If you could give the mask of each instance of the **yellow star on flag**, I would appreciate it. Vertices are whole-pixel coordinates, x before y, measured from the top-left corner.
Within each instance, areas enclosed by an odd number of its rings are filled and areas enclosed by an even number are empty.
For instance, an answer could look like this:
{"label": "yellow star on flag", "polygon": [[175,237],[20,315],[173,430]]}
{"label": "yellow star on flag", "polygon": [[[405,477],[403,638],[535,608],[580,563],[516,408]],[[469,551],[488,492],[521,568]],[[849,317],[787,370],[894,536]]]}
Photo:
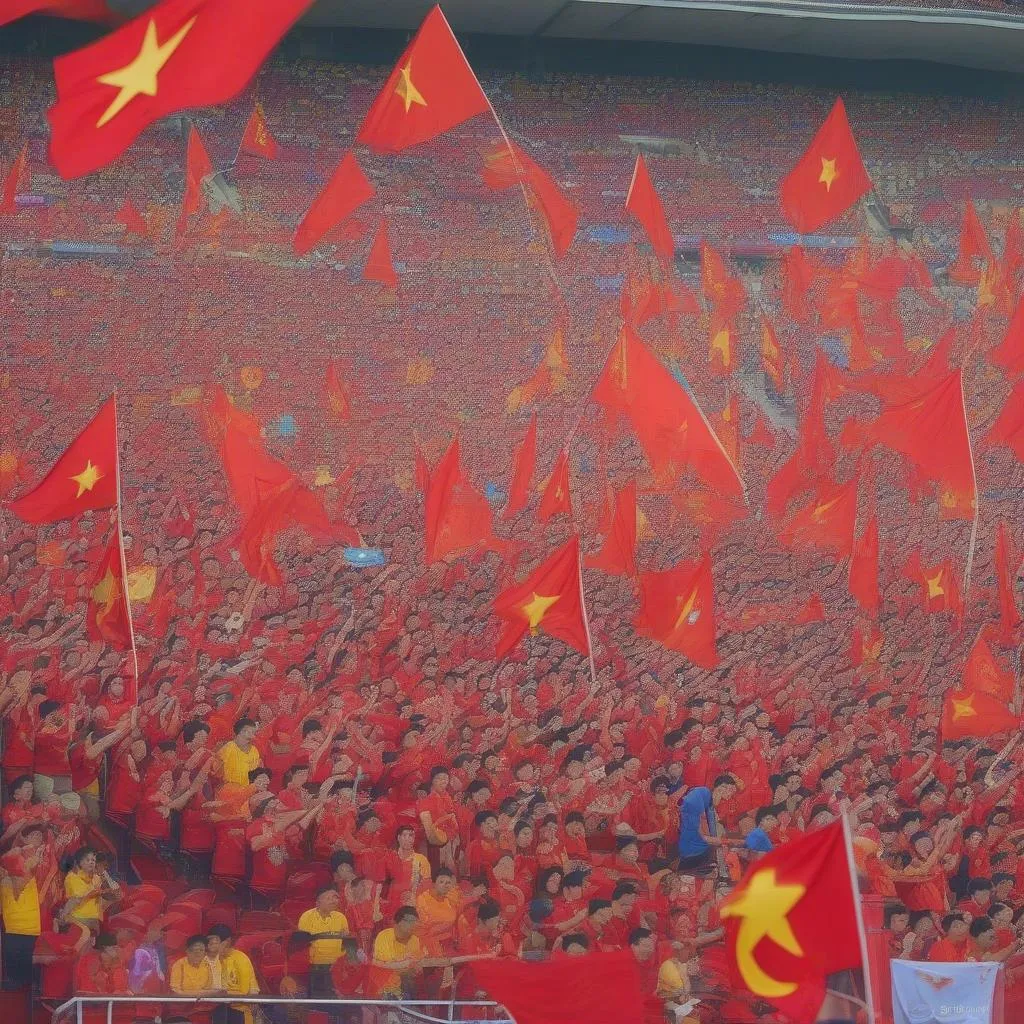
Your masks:
{"label": "yellow star on flag", "polygon": [[80,498],[86,491],[92,491],[98,481],[104,476],[95,465],[91,464],[91,460],[87,460],[86,467],[78,474],[71,477],[70,479],[78,484],[78,490],[75,497]]}
{"label": "yellow star on flag", "polygon": [[826,191],[830,191],[831,185],[839,175],[836,165],[837,159],[829,159],[822,157],[821,160],[822,167],[818,182],[825,184]]}
{"label": "yellow star on flag", "polygon": [[101,606],[108,611],[113,605],[115,599],[119,592],[118,582],[108,565],[104,576],[93,588],[91,592],[91,598],[94,603]]}
{"label": "yellow star on flag", "polygon": [[976,717],[978,713],[973,706],[974,697],[971,695],[963,699],[952,698],[953,712],[953,719],[956,720],[967,717]]}
{"label": "yellow star on flag", "polygon": [[837,497],[828,502],[816,506],[812,513],[813,520],[820,523],[824,518],[828,511],[834,507],[842,498]]}
{"label": "yellow star on flag", "polygon": [[930,599],[939,597],[945,595],[945,591],[941,584],[943,573],[941,568],[934,577],[925,577],[926,582],[928,589],[928,598]]}
{"label": "yellow star on flag", "polygon": [[695,587],[685,602],[681,596],[678,600],[682,603],[682,607],[673,628],[678,629],[685,625],[692,625],[696,622],[700,615],[700,609],[695,609],[695,605],[697,600],[698,588]]}
{"label": "yellow star on flag", "polygon": [[404,102],[405,112],[409,112],[413,104],[427,106],[427,102],[418,90],[412,80],[411,73],[411,60],[400,69],[400,77],[395,87],[395,91]]}
{"label": "yellow star on flag", "polygon": [[766,937],[794,956],[803,957],[804,953],[786,917],[805,895],[806,887],[799,884],[782,884],[778,882],[774,868],[768,868],[754,874],[740,894],[722,906],[720,913],[722,918],[741,918],[736,940],[736,958],[739,972],[752,993],[767,998],[778,998],[790,995],[797,990],[797,984],[778,980],[763,970],[755,959],[754,951],[760,941]]}
{"label": "yellow star on flag", "polygon": [[545,596],[533,592],[531,601],[522,606],[522,611],[526,615],[531,631],[536,632],[548,609],[559,600],[561,595]]}
{"label": "yellow star on flag", "polygon": [[140,51],[133,61],[124,67],[98,77],[97,82],[118,88],[120,91],[97,122],[97,128],[102,127],[115,117],[138,95],[156,96],[158,91],[158,75],[198,19],[194,15],[176,34],[162,44],[158,41],[156,24],[153,18],[149,21]]}

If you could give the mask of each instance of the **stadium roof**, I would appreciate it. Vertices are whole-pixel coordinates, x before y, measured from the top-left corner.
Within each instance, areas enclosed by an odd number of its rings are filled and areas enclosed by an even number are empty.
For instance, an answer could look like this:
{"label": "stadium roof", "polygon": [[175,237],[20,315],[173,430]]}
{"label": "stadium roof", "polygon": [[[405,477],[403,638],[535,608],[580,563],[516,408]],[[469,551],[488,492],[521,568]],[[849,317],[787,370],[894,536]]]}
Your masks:
{"label": "stadium roof", "polygon": [[[456,32],[590,40],[701,44],[850,58],[922,60],[1002,71],[1020,71],[1024,40],[1024,9],[1015,14],[1011,4],[993,0],[913,0],[906,4],[811,0],[511,0],[444,0],[443,7]],[[307,24],[395,29],[414,29],[431,5],[430,0],[319,0],[307,19]]]}

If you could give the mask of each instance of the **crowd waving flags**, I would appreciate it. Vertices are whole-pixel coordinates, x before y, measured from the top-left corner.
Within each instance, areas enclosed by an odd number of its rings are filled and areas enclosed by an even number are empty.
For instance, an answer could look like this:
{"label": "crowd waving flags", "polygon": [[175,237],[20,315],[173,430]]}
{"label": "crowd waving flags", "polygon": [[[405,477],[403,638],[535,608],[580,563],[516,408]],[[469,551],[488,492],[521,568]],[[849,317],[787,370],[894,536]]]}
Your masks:
{"label": "crowd waving flags", "polygon": [[[871,982],[856,857],[881,871],[883,832],[907,870],[888,871],[892,891],[923,884],[949,847],[916,853],[920,835],[874,798],[879,783],[918,795],[925,750],[911,750],[903,721],[926,702],[926,680],[939,636],[958,659],[930,698],[935,746],[972,743],[931,782],[943,795],[985,779],[1022,728],[1018,601],[1021,556],[1005,497],[979,482],[979,449],[1024,461],[1024,228],[1015,210],[1001,240],[982,207],[957,201],[958,245],[945,277],[970,292],[969,316],[957,316],[932,287],[931,269],[890,238],[823,239],[818,233],[864,218],[874,188],[842,98],[838,100],[775,191],[779,213],[793,230],[776,279],[757,282],[736,245],[684,229],[663,158],[630,150],[621,178],[605,183],[619,221],[584,225],[583,190],[566,178],[544,140],[511,140],[440,8],[434,6],[343,143],[330,140],[330,162],[305,168],[299,208],[277,220],[269,276],[334,274],[407,332],[383,361],[324,325],[310,386],[316,415],[258,397],[265,378],[256,356],[239,371],[240,388],[167,386],[192,431],[203,431],[216,478],[216,524],[199,531],[186,512],[163,511],[162,530],[183,542],[171,572],[189,580],[193,602],[229,590],[230,613],[214,617],[204,605],[167,647],[196,644],[191,666],[220,743],[233,744],[216,802],[193,790],[176,812],[197,797],[242,834],[263,870],[282,866],[297,843],[292,832],[264,833],[279,809],[254,812],[262,758],[287,781],[267,799],[336,830],[317,851],[344,895],[364,881],[373,889],[377,850],[361,829],[379,813],[377,790],[399,797],[383,811],[398,846],[383,868],[396,929],[409,892],[434,930],[451,905],[442,881],[463,866],[477,868],[503,899],[500,914],[558,933],[559,955],[542,964],[484,953],[473,975],[519,1022],[637,1023],[693,1011],[683,953],[723,940],[724,968],[747,1005],[771,1004],[795,1024],[813,1024],[844,972],[864,972],[851,1004],[873,1018]],[[312,0],[164,0],[116,25],[102,0],[18,0],[0,23],[32,12],[109,22],[109,32],[55,62],[49,160],[65,180],[93,174],[123,157],[144,131],[160,120],[238,97]],[[73,559],[84,635],[93,649],[132,659],[128,703],[139,702],[139,648],[155,675],[185,589],[153,598],[157,559],[131,574],[146,531],[122,527],[121,452],[116,396],[97,408],[44,474],[32,480],[20,452],[1,452],[0,487],[12,517],[38,531],[31,555],[57,579],[62,546],[53,539],[69,522],[76,531],[106,528],[91,558]],[[399,190],[483,115],[492,134],[455,202],[477,203],[493,237],[507,230],[502,207],[520,192],[531,217],[529,259],[509,259],[524,292],[551,271],[536,323],[503,324],[495,301],[465,330],[425,341],[411,284],[419,261],[445,261],[469,292],[479,252],[452,252],[443,239],[414,248]],[[165,219],[133,180],[110,205],[122,252],[162,245],[161,225],[179,251],[213,211],[233,208],[213,130],[184,119],[173,215]],[[732,891],[716,902],[721,928],[672,938],[673,984],[637,974],[650,956],[639,920],[674,920],[698,897],[673,891],[686,833]],[[458,807],[443,762],[456,694],[470,734],[486,736],[480,764],[511,755],[509,793],[484,844],[474,831],[490,807],[471,805],[477,778],[458,777]],[[381,397],[400,355],[406,402],[438,411],[421,436],[403,430],[401,454],[367,465],[330,447],[336,436],[373,446],[366,407],[397,422],[407,410]],[[267,178],[293,160],[294,139],[267,89],[246,98],[238,150]],[[559,765],[555,788],[607,848],[583,873],[580,847],[549,840],[542,865],[532,834],[546,823],[534,762]],[[625,253],[591,294],[596,328],[589,340],[573,334],[584,314],[570,306],[560,275],[582,274],[573,261],[590,234],[617,239]],[[237,694],[217,676],[265,598],[256,659],[280,690]],[[676,694],[702,680],[752,695],[721,733],[698,695],[676,708]],[[900,615],[930,631],[931,652],[897,681],[902,658],[882,659]],[[855,799],[827,781],[853,762],[863,763],[871,848],[855,846],[849,819]],[[810,735],[832,709],[817,705],[804,680],[824,655],[838,704],[835,749]],[[841,663],[824,647],[789,656],[789,636],[849,615]],[[19,192],[35,167],[21,138],[6,158],[0,217],[18,217]],[[638,881],[649,886],[636,911],[615,907],[613,932],[630,951],[603,949],[600,915]],[[318,584],[363,574],[341,615],[333,592],[307,614],[304,598]],[[744,826],[743,862],[712,826],[715,801]],[[639,793],[632,746],[665,755],[664,773]],[[241,737],[266,708],[279,727],[263,753]],[[766,667],[741,661],[742,634],[775,638]],[[985,408],[970,409],[967,389],[986,373],[1006,378]],[[738,523],[763,545],[762,564],[745,563],[729,532]],[[411,552],[409,577],[393,576],[385,549],[399,531]],[[902,301],[929,307],[928,337],[903,332]],[[621,775],[610,812],[594,789],[592,759],[605,756],[602,780]],[[787,802],[820,786],[826,793],[797,828]],[[486,861],[511,861],[510,875],[537,861],[525,892]],[[490,343],[515,329],[534,333],[520,354]],[[217,581],[217,556],[228,551],[242,585]],[[578,887],[570,913],[549,922],[548,904]],[[370,478],[388,496],[376,505],[351,499]],[[469,575],[483,565],[477,616],[466,599]],[[325,580],[311,579],[314,552],[337,560]],[[374,762],[374,795],[362,798],[363,761]],[[430,858],[400,837],[422,826]],[[451,373],[480,352],[479,380]],[[208,309],[207,342],[221,329],[223,308]],[[561,875],[557,893],[539,891],[543,870]],[[473,872],[475,943],[484,906]],[[317,680],[288,707],[294,677]],[[878,705],[901,685],[911,707]],[[485,692],[494,678],[541,683]],[[558,679],[560,667],[586,682],[578,694]],[[422,611],[437,597],[453,628]],[[274,331],[287,331],[292,307],[274,311]],[[596,723],[599,740],[584,745],[573,734]],[[368,932],[384,919],[375,888]],[[564,953],[565,939],[587,951],[584,964]],[[155,461],[131,465],[133,474],[159,476]],[[196,253],[188,269],[200,281],[209,268]],[[514,716],[530,701],[537,728]],[[414,521],[395,524],[396,508],[413,509]]]}

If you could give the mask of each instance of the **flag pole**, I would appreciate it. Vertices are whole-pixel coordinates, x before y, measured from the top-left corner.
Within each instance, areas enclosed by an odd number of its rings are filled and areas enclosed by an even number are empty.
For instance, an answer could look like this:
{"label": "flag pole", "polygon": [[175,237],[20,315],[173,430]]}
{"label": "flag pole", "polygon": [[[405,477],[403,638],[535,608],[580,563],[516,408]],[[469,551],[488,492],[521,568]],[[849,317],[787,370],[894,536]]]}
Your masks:
{"label": "flag pole", "polygon": [[114,399],[115,423],[115,465],[116,525],[121,571],[121,584],[128,621],[134,676],[135,704],[138,704],[139,690],[139,666],[131,605],[128,587],[128,575],[123,541],[121,488],[120,477],[120,459],[119,430],[117,410],[117,391],[115,387]]}
{"label": "flag pole", "polygon": [[593,645],[584,591],[582,572],[582,564],[577,545],[577,566],[578,580],[581,608],[588,648],[588,657],[592,683],[596,688],[597,684],[597,676],[593,652]]}
{"label": "flag pole", "polygon": [[851,891],[854,905],[862,963],[862,973],[868,1024],[875,1024],[875,1006],[871,978],[866,931],[864,924],[855,862],[852,844],[852,835],[846,810],[841,813],[844,841],[850,878]]}
{"label": "flag pole", "polygon": [[965,569],[964,590],[963,599],[965,603],[969,596],[979,521],[980,506],[976,467],[967,413],[963,384],[963,373],[962,368],[958,373],[965,428],[971,461],[973,487],[974,493],[974,517],[971,531],[967,561]]}

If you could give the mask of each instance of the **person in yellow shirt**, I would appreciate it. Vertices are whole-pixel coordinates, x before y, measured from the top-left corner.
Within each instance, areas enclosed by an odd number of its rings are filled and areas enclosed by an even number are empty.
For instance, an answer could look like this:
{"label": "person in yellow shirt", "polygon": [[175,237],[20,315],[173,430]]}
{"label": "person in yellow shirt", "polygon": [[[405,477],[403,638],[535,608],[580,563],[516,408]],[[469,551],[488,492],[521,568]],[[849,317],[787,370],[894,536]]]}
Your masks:
{"label": "person in yellow shirt", "polygon": [[214,986],[212,970],[206,956],[206,937],[202,935],[194,935],[188,939],[185,948],[187,954],[173,963],[171,967],[169,983],[173,995],[198,997],[219,995],[223,994],[223,990]]}
{"label": "person in yellow shirt", "polygon": [[[226,925],[214,925],[207,935],[207,949],[210,955],[216,957],[220,965],[221,984],[226,994],[232,996],[254,996],[259,994],[259,987],[253,966],[248,956],[233,947],[234,935]],[[253,1004],[235,1004],[229,1007],[218,1007],[214,1014],[214,1024],[254,1024]],[[231,1014],[219,1012],[222,1008]]]}
{"label": "person in yellow shirt", "polygon": [[403,988],[410,987],[415,976],[420,971],[424,955],[423,947],[416,933],[419,927],[419,916],[412,907],[402,907],[395,914],[393,927],[381,931],[374,941],[368,987],[369,998],[390,999],[402,999]]}
{"label": "person in yellow shirt", "polygon": [[234,739],[223,744],[217,752],[223,767],[223,782],[246,787],[250,780],[250,772],[262,766],[260,751],[252,744],[257,726],[253,719],[241,718],[234,724]]}
{"label": "person in yellow shirt", "polygon": [[42,854],[43,828],[38,825],[30,825],[21,831],[24,844],[19,851],[10,853],[0,859],[0,916],[4,929],[2,945],[4,984],[11,989],[21,989],[31,986],[34,948],[41,931],[41,914],[39,894],[35,873],[40,864]]}
{"label": "person in yellow shirt", "polygon": [[71,868],[65,876],[65,894],[67,901],[64,907],[65,916],[95,932],[99,931],[103,916],[103,903],[101,896],[105,890],[105,879],[97,870],[96,852],[88,847],[83,847],[74,854]]}
{"label": "person in yellow shirt", "polygon": [[692,998],[688,961],[684,958],[687,951],[691,958],[696,950],[689,946],[684,949],[684,957],[664,960],[659,967],[656,990],[657,997],[663,1001],[669,1017],[675,1020],[676,1024],[698,1024],[698,1018],[691,1014],[699,1000]]}
{"label": "person in yellow shirt", "polygon": [[336,998],[332,980],[331,970],[335,962],[344,955],[343,938],[349,934],[349,925],[346,916],[338,910],[340,902],[339,894],[332,884],[319,888],[316,897],[316,906],[302,914],[298,921],[298,930],[315,938],[309,947],[310,970],[310,996],[314,998]]}

